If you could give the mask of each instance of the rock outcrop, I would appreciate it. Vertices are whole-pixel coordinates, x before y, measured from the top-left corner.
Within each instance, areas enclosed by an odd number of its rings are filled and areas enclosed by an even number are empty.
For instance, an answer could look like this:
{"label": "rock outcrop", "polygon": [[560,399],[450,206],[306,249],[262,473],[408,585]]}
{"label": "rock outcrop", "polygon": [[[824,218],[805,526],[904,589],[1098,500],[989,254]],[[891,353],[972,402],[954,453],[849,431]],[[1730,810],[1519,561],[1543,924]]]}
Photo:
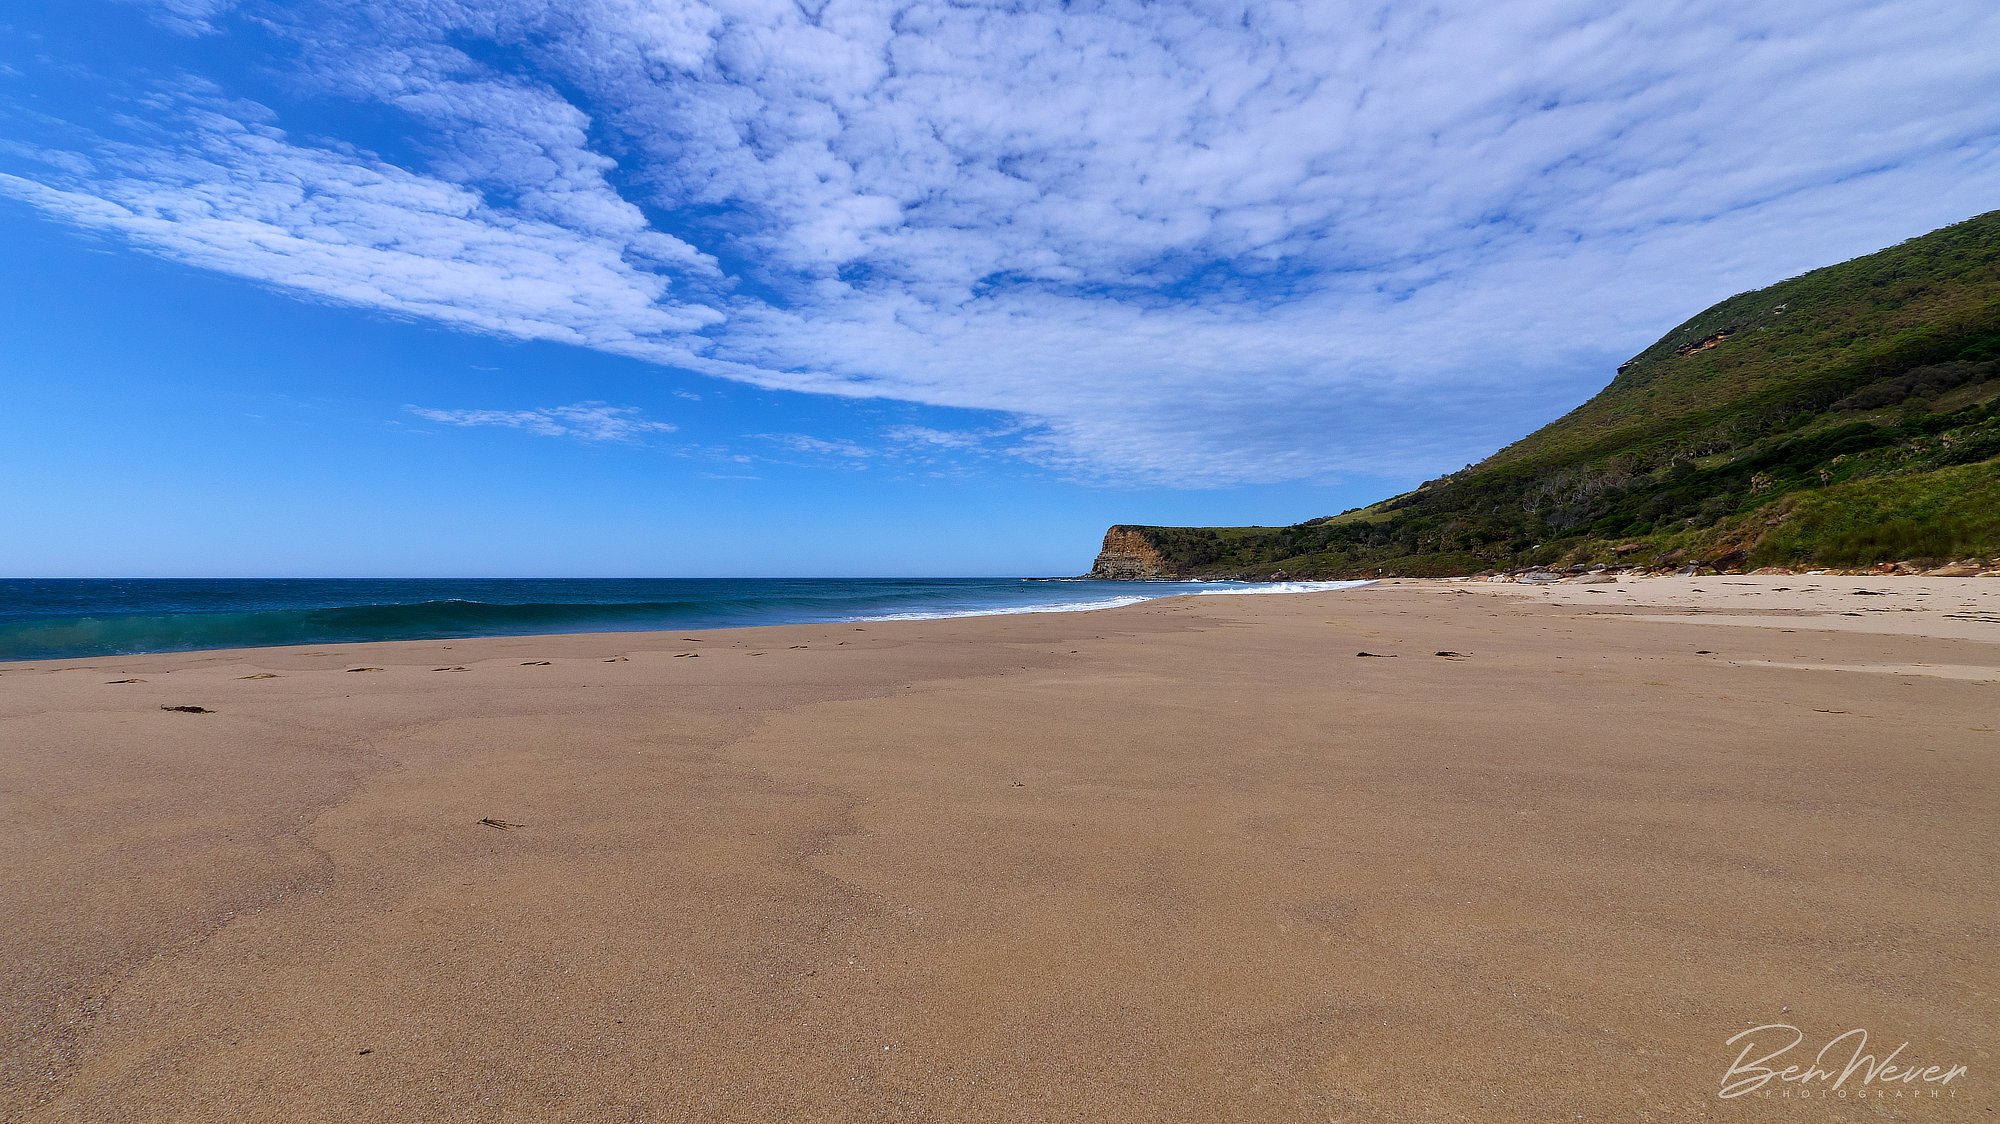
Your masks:
{"label": "rock outcrop", "polygon": [[1168,579],[1176,576],[1173,569],[1159,551],[1138,530],[1115,526],[1107,531],[1100,551],[1088,576],[1095,579],[1112,580],[1145,580]]}

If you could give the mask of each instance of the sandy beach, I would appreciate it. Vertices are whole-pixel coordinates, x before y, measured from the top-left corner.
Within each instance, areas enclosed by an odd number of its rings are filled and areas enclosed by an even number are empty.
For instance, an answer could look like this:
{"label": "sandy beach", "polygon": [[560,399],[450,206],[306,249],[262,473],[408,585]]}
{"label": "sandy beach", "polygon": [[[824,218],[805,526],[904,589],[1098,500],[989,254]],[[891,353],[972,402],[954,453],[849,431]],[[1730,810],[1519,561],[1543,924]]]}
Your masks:
{"label": "sandy beach", "polygon": [[[1540,587],[1412,580],[1325,594],[1184,597],[1098,612],[660,634],[609,634],[232,651],[0,665],[5,989],[0,989],[0,1117],[12,1121],[1123,1121],[1994,1120],[2000,1092],[2000,579],[1718,576]],[[1778,1083],[1722,1098],[1740,1032],[1769,1023],[1800,1028],[1779,1069],[1854,1029],[1918,1078]],[[1769,1029],[1753,1059],[1791,1040]]]}

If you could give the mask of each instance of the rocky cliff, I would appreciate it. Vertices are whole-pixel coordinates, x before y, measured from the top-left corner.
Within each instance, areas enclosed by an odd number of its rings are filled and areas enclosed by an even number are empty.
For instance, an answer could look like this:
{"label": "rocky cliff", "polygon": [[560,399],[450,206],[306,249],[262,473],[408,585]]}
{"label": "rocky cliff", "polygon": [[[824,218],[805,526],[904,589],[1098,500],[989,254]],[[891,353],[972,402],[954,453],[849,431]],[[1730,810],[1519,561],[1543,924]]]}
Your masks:
{"label": "rocky cliff", "polygon": [[1137,529],[1115,526],[1106,531],[1101,550],[1088,576],[1092,578],[1111,580],[1144,580],[1169,579],[1177,575],[1158,550]]}

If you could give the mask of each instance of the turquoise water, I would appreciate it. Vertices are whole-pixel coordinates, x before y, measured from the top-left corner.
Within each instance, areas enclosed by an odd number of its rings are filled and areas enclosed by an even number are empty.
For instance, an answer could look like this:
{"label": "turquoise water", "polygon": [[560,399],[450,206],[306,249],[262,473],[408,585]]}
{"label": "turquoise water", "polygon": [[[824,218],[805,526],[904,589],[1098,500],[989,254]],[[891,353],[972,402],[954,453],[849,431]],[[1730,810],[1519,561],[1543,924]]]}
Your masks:
{"label": "turquoise water", "polygon": [[1180,594],[1227,594],[1345,588],[1362,582],[1282,584],[990,579],[0,579],[0,660],[54,659],[120,654],[347,642],[586,632],[676,630],[766,625],[1090,610]]}

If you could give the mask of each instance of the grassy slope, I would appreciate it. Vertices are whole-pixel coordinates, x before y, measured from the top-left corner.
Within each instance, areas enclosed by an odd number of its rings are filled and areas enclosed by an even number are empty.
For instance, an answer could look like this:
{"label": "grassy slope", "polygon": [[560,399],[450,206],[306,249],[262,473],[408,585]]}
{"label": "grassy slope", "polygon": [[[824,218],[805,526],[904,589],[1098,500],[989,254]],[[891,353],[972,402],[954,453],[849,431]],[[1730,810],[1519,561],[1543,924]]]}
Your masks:
{"label": "grassy slope", "polygon": [[[2000,212],[1993,212],[1877,253],[1726,300],[1681,325],[1626,364],[1603,391],[1569,414],[1468,469],[1358,512],[1284,528],[1139,528],[1183,573],[1308,576],[1372,573],[1436,574],[1590,558],[1671,561],[1754,547],[1760,561],[1851,565],[1892,558],[2000,553],[2000,526],[1976,502],[1952,500],[1953,488],[1988,498],[2000,437]],[[1868,538],[1866,529],[1885,519],[1903,529]]]}
{"label": "grassy slope", "polygon": [[1863,480],[1800,493],[1771,507],[1769,515],[1785,517],[1774,529],[1756,535],[1752,565],[1805,560],[1829,566],[1849,567],[1887,559],[1927,558],[1932,559],[1991,555],[1993,545],[2000,540],[2000,460],[1915,474]]}
{"label": "grassy slope", "polygon": [[[1570,462],[1659,447],[1673,448],[1714,432],[1759,421],[1767,412],[1822,408],[1858,387],[1921,365],[1956,358],[1971,337],[1993,334],[2000,345],[2000,210],[1868,256],[1826,268],[1721,302],[1679,326],[1627,363],[1603,391],[1564,417],[1493,455],[1483,466]],[[1732,328],[1736,333],[1712,347],[1680,356],[1675,351]]]}

